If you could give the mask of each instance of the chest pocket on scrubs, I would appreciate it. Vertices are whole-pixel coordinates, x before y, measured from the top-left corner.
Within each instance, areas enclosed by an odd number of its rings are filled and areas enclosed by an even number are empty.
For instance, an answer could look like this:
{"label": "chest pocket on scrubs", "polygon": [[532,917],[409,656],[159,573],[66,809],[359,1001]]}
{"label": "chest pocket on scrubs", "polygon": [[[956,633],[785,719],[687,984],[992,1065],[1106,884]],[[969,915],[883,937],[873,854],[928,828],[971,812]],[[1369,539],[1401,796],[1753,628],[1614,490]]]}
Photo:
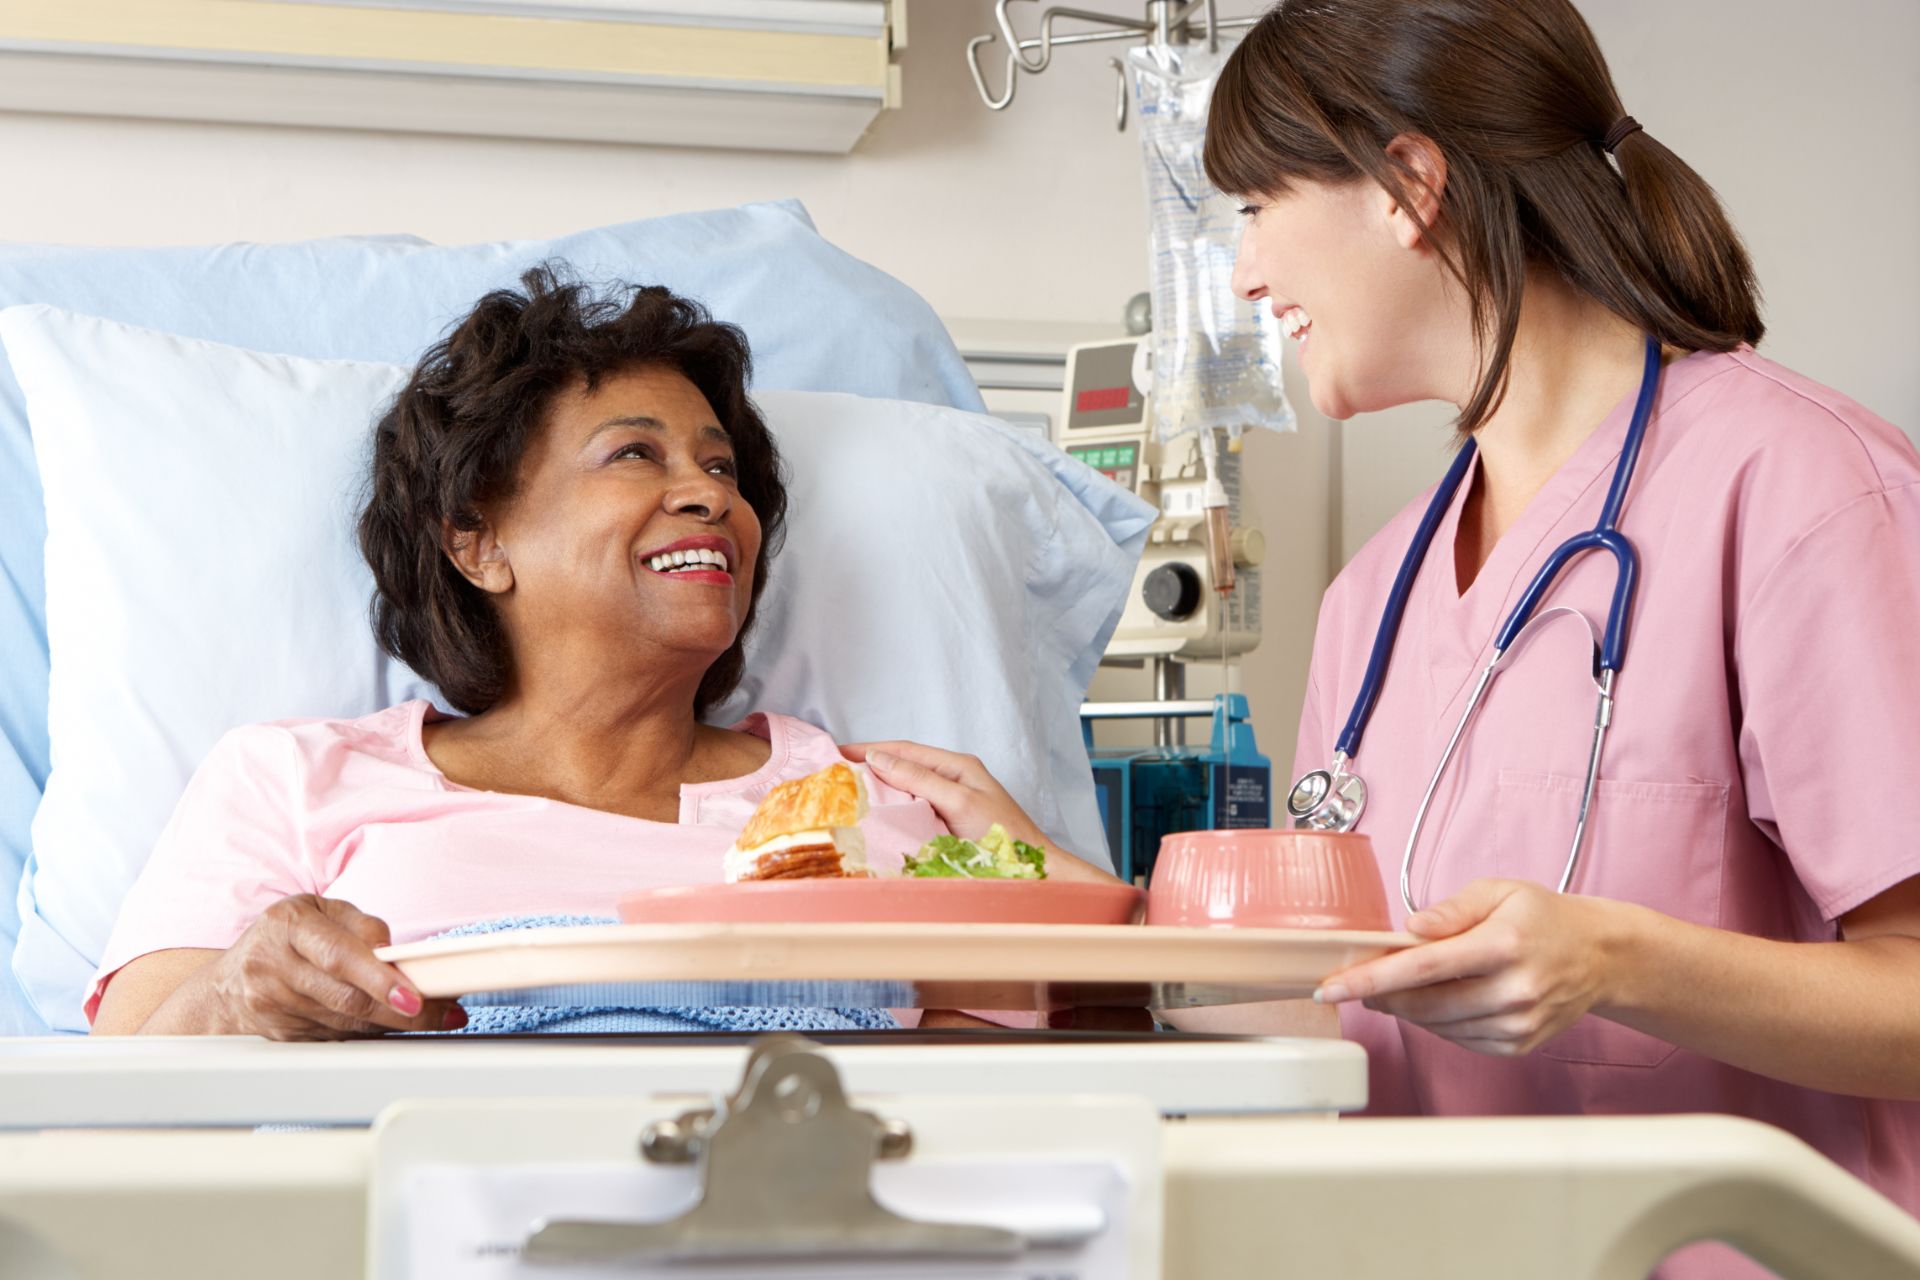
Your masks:
{"label": "chest pocket on scrubs", "polygon": [[[1569,892],[1636,903],[1710,928],[1719,926],[1728,785],[1704,782],[1636,782],[1601,780],[1597,783],[1587,839]],[[1585,779],[1566,775],[1505,770],[1499,774],[1493,858],[1497,876],[1553,886],[1559,881],[1577,814]],[[1552,1060],[1618,1066],[1655,1067],[1676,1052],[1673,1045],[1591,1014],[1534,1052]]]}

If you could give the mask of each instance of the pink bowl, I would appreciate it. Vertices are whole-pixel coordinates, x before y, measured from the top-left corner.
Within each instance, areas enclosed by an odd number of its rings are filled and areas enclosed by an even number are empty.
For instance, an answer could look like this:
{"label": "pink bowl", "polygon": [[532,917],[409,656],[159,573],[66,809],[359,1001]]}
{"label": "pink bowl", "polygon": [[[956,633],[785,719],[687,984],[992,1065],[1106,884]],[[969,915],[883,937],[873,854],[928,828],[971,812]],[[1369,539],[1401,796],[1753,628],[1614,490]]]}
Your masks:
{"label": "pink bowl", "polygon": [[1390,927],[1384,885],[1367,835],[1293,830],[1228,830],[1175,833],[1163,837],[1148,890],[1147,925],[1384,930]]}

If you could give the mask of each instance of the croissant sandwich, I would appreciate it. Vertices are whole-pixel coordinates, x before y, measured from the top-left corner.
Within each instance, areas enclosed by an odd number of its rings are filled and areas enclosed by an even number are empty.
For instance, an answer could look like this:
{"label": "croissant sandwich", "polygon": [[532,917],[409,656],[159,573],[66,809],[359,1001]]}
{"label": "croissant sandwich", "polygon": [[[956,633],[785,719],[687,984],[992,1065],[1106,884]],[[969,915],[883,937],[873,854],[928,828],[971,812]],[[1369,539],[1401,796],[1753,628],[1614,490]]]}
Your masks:
{"label": "croissant sandwich", "polygon": [[866,850],[858,824],[868,813],[869,804],[860,776],[845,763],[837,763],[817,773],[777,785],[762,802],[724,858],[724,876],[728,882],[786,879],[868,877]]}

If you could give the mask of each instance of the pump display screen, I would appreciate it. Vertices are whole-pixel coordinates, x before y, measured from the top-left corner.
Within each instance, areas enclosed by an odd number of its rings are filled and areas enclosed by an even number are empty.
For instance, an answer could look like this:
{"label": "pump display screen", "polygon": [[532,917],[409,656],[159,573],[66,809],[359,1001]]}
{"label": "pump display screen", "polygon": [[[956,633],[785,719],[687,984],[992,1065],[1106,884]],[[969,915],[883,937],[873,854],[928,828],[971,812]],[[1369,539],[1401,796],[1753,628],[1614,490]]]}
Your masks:
{"label": "pump display screen", "polygon": [[1066,450],[1068,455],[1099,471],[1110,479],[1132,491],[1136,486],[1139,445],[1133,442],[1072,446]]}
{"label": "pump display screen", "polygon": [[1067,413],[1064,427],[1069,436],[1078,431],[1136,427],[1144,424],[1146,405],[1134,382],[1134,362],[1139,340],[1128,340],[1077,348],[1070,362]]}

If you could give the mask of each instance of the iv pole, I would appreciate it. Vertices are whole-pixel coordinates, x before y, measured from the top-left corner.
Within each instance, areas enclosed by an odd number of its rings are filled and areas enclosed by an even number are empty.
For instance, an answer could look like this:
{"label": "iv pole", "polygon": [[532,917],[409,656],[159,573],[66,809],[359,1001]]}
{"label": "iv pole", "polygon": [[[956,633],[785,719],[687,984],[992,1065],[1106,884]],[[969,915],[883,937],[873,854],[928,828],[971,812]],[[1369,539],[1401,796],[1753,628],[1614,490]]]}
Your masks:
{"label": "iv pole", "polygon": [[[1219,19],[1215,0],[1146,0],[1144,18],[1138,20],[1063,6],[1052,6],[1042,11],[1037,36],[1022,38],[1014,29],[1010,9],[1015,0],[995,0],[995,30],[970,40],[966,57],[978,93],[987,108],[1001,112],[1013,103],[1021,73],[1040,75],[1050,67],[1055,48],[1128,40],[1161,49],[1187,45],[1203,37],[1210,52],[1218,53],[1220,30],[1251,28],[1260,18]],[[1209,557],[1221,594],[1219,606],[1224,612],[1226,596],[1235,583],[1225,521],[1226,499],[1217,474],[1211,429],[1205,433],[1208,488],[1207,528]],[[1153,658],[1154,698],[1158,705],[1185,704],[1185,669],[1169,657]],[[1003,91],[997,96],[989,89],[981,63],[981,50],[1002,41],[1007,49]],[[1155,744],[1162,749],[1185,743],[1185,720],[1167,715],[1154,717]],[[1126,129],[1129,92],[1127,69],[1121,58],[1108,58],[1118,77],[1115,120],[1117,131]],[[1066,20],[1096,28],[1055,35],[1055,23]],[[1223,686],[1225,690],[1225,620],[1223,615]]]}

